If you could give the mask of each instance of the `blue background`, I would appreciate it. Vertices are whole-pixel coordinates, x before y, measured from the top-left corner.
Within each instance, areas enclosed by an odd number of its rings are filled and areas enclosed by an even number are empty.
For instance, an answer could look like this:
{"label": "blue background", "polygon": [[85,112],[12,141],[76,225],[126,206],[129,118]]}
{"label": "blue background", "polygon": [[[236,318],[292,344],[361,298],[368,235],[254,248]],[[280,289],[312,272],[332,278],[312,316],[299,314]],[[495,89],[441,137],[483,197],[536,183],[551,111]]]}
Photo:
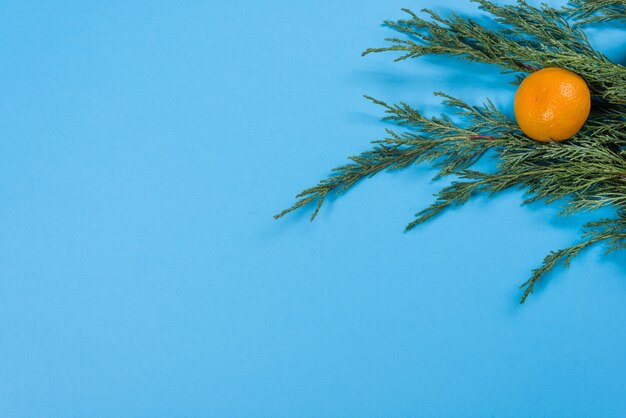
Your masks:
{"label": "blue background", "polygon": [[[450,9],[481,18],[474,5],[458,1],[358,0],[303,2],[269,0],[231,1],[46,2],[6,1],[0,19],[0,415],[10,417],[201,417],[296,417],[397,416],[432,417],[626,416],[626,255],[603,257],[600,247],[584,253],[567,272],[559,268],[524,306],[518,306],[519,286],[547,252],[577,241],[582,223],[601,214],[558,219],[558,204],[521,207],[522,192],[509,191],[494,199],[477,198],[410,233],[401,230],[447,181],[432,183],[429,167],[376,176],[324,207],[315,223],[307,222],[308,210],[275,222],[270,216],[292,203],[291,197],[385,133],[380,109],[361,98],[366,93],[391,102],[405,100],[431,115],[443,110],[431,91],[443,90],[476,104],[488,96],[510,115],[514,90],[496,69],[436,56],[394,64],[390,55],[359,57],[364,47],[379,46],[391,32],[380,25],[383,19],[403,17],[400,7]],[[594,44],[623,63],[623,30],[609,24],[588,32]]]}

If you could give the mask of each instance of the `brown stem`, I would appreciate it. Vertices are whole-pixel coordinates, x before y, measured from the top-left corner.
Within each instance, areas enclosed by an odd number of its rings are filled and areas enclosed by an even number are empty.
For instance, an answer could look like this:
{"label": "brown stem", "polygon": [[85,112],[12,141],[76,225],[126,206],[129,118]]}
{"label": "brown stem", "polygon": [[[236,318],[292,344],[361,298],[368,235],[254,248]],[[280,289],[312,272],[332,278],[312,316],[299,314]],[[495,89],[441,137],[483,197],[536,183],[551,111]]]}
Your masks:
{"label": "brown stem", "polygon": [[539,70],[539,68],[517,61],[514,61],[515,64],[520,67],[534,72]]}
{"label": "brown stem", "polygon": [[498,138],[493,136],[479,135],[473,135],[469,137],[469,138],[473,140],[478,139],[496,140],[500,138]]}

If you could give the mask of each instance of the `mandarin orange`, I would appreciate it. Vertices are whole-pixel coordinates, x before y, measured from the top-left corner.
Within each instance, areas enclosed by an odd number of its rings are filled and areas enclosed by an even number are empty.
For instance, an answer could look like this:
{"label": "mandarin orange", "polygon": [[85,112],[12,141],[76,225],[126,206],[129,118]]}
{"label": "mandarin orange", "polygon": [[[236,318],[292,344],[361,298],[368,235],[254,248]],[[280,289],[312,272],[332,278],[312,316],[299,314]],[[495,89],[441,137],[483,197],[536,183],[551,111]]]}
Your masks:
{"label": "mandarin orange", "polygon": [[540,141],[561,141],[572,137],[581,129],[590,113],[591,101],[589,89],[584,79],[571,71],[560,68],[549,67],[537,71],[526,77],[520,85],[515,95],[514,106],[514,111],[517,122],[522,131],[531,138]]}

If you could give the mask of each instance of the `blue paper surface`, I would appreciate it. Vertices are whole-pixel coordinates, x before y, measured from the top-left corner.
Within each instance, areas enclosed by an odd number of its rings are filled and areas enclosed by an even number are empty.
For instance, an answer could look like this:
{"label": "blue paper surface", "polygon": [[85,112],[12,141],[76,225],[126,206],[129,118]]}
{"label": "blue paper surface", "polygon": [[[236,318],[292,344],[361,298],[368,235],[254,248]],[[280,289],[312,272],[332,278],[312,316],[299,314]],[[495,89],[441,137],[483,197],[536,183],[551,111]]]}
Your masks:
{"label": "blue paper surface", "polygon": [[[310,207],[276,222],[271,216],[292,203],[291,197],[384,135],[381,109],[361,98],[365,93],[390,102],[405,100],[431,116],[444,110],[432,92],[440,89],[477,105],[487,97],[511,116],[514,88],[496,68],[435,56],[393,64],[393,54],[359,57],[362,50],[395,35],[380,22],[403,17],[400,7],[452,10],[484,20],[474,4],[452,0],[186,1],[148,2],[6,1],[0,19],[0,413],[7,417],[540,417],[623,417],[626,413],[626,254],[603,256],[601,247],[583,253],[567,272],[558,268],[522,307],[519,286],[547,253],[577,241],[581,224],[611,211],[560,219],[559,204],[520,206],[524,193],[512,189],[491,200],[480,196],[407,234],[402,229],[447,181],[430,182],[434,171],[424,167],[374,177],[323,207],[317,220],[309,224]],[[588,30],[592,42],[617,61],[625,63],[624,31],[615,23]]]}

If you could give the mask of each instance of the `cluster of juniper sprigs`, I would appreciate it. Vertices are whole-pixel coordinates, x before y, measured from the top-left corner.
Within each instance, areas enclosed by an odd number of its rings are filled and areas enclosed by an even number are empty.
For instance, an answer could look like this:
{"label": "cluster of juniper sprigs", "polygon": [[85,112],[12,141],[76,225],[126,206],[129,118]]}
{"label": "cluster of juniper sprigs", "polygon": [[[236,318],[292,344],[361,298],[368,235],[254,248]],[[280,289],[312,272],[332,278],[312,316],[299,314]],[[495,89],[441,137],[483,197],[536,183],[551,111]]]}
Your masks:
{"label": "cluster of juniper sprigs", "polygon": [[[605,243],[607,252],[626,247],[626,94],[626,67],[613,62],[590,45],[579,25],[613,20],[626,21],[626,0],[572,0],[567,8],[557,9],[546,6],[534,7],[523,1],[503,6],[484,0],[473,0],[492,16],[496,29],[489,29],[469,19],[453,14],[445,18],[429,10],[423,10],[428,19],[424,19],[407,9],[407,20],[391,21],[385,23],[400,33],[400,37],[387,39],[389,46],[365,50],[364,55],[379,52],[398,52],[397,61],[429,54],[453,55],[463,60],[493,64],[501,67],[503,72],[517,73],[516,83],[520,82],[524,75],[545,67],[565,68],[583,76],[589,85],[592,96],[592,111],[583,129],[569,141],[541,143],[527,138],[513,121],[502,113],[489,101],[481,105],[471,105],[441,92],[436,93],[450,109],[462,117],[463,123],[455,123],[446,115],[429,118],[405,103],[389,104],[367,97],[385,109],[387,118],[403,128],[401,132],[387,130],[387,138],[374,142],[371,149],[350,158],[350,163],[334,169],[332,175],[297,195],[295,205],[274,216],[279,218],[296,209],[313,204],[313,220],[327,196],[343,192],[362,179],[382,171],[403,169],[418,163],[429,163],[439,171],[436,177],[453,176],[454,181],[438,193],[434,203],[417,214],[407,229],[424,222],[451,206],[461,205],[477,193],[493,194],[517,185],[526,191],[526,203],[542,200],[549,203],[558,200],[565,203],[561,213],[566,215],[611,206],[616,209],[616,217],[587,224],[581,242],[549,254],[522,287],[522,304],[541,278],[558,263],[568,264],[584,248],[599,242]],[[496,155],[497,167],[489,173],[471,168],[488,150]]]}

